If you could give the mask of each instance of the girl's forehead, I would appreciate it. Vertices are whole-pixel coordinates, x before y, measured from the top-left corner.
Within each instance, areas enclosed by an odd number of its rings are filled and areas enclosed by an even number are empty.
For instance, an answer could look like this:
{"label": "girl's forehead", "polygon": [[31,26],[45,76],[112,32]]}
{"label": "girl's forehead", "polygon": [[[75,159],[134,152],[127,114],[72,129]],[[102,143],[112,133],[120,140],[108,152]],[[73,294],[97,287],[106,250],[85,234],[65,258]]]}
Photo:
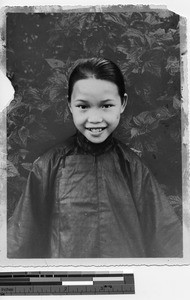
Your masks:
{"label": "girl's forehead", "polygon": [[93,78],[90,78],[86,79],[77,80],[73,87],[72,95],[72,99],[73,97],[84,96],[82,97],[89,96],[96,97],[96,96],[100,97],[101,96],[112,96],[117,97],[119,96],[118,89],[117,85],[111,81]]}

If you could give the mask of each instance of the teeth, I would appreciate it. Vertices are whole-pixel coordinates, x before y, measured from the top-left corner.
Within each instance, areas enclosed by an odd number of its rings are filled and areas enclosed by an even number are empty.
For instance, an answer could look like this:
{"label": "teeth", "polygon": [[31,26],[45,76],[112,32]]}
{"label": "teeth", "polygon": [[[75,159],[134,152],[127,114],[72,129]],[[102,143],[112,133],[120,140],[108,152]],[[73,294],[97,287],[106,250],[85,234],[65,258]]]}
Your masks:
{"label": "teeth", "polygon": [[91,129],[92,132],[99,132],[103,130],[100,128],[96,129]]}
{"label": "teeth", "polygon": [[104,129],[102,128],[90,128],[88,129],[92,132],[100,132]]}

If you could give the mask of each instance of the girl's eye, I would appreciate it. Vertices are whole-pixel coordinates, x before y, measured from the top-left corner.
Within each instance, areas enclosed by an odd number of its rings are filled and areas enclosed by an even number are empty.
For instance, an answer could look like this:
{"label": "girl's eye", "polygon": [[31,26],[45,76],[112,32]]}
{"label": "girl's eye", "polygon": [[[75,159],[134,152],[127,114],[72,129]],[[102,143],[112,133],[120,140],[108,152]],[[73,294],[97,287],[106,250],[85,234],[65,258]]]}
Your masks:
{"label": "girl's eye", "polygon": [[78,105],[77,107],[83,110],[88,108],[87,107],[86,105],[85,105]]}
{"label": "girl's eye", "polygon": [[103,105],[102,108],[110,108],[114,106],[111,104],[105,104],[107,105]]}

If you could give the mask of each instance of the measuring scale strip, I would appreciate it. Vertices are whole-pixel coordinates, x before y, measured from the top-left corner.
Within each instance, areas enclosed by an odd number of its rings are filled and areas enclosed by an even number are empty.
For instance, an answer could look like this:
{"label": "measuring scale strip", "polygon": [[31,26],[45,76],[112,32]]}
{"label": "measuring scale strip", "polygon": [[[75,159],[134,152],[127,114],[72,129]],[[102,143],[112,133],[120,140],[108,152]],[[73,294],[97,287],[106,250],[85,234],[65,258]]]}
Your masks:
{"label": "measuring scale strip", "polygon": [[56,273],[34,273],[30,274],[26,272],[21,273],[10,273],[8,274],[4,273],[0,273],[0,295],[31,295],[29,294],[37,295],[50,294],[68,294],[66,295],[73,294],[71,295],[84,294],[135,294],[134,278],[134,274],[112,274],[104,274],[97,273],[89,274],[85,273],[82,274],[78,273],[71,274]]}

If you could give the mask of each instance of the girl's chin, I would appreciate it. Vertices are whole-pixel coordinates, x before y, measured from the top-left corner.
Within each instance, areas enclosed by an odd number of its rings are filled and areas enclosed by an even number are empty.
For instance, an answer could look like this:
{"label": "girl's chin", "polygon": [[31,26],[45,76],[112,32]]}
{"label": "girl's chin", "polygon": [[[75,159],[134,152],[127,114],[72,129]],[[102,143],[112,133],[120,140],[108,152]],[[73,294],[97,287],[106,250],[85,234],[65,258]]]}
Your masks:
{"label": "girl's chin", "polygon": [[105,141],[109,135],[105,134],[90,133],[86,133],[88,134],[85,134],[85,136],[90,142],[98,144],[99,143],[101,143]]}

